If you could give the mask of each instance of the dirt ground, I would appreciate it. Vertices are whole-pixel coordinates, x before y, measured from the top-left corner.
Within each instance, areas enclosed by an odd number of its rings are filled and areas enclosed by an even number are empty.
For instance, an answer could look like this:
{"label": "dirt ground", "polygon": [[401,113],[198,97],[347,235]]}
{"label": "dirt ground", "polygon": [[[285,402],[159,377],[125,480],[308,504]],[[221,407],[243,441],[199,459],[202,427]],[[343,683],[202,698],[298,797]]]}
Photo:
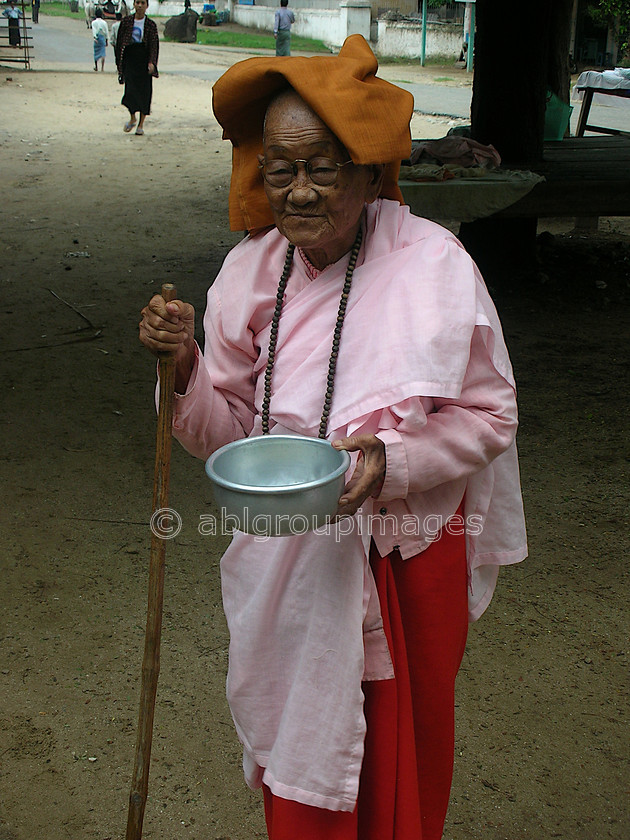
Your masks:
{"label": "dirt ground", "polygon": [[[0,156],[3,202],[0,272],[4,353],[0,357],[4,385],[0,581],[0,840],[110,840],[123,837],[133,759],[144,631],[155,430],[153,362],[136,338],[139,309],[168,280],[202,311],[206,290],[228,249],[241,238],[226,227],[230,153],[211,114],[210,83],[164,72],[155,85],[154,106],[144,138],[123,134],[119,88],[112,74],[80,73],[0,71]],[[494,601],[472,631],[458,683],[456,769],[445,840],[627,839],[627,677],[628,531],[627,327],[630,263],[630,229],[624,220],[601,220],[599,233],[579,237],[565,219],[541,243],[541,272],[524,288],[508,277],[496,294],[520,389],[522,478],[530,540],[530,559],[502,572]],[[253,840],[265,837],[260,798],[243,784],[238,745],[224,697],[228,641],[220,600],[218,562],[226,540],[199,534],[200,516],[214,509],[203,466],[174,445],[170,502],[182,517],[182,531],[168,546],[162,660],[144,837],[165,840]],[[415,118],[414,136],[442,136],[448,123]],[[206,59],[224,67],[242,55],[216,49]]]}

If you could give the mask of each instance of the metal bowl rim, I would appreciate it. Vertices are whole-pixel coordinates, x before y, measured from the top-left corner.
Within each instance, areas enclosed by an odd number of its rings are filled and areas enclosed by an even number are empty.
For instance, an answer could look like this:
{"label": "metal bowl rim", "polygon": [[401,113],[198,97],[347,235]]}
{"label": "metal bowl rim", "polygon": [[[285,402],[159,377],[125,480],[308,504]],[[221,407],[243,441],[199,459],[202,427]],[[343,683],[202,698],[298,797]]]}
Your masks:
{"label": "metal bowl rim", "polygon": [[265,438],[276,440],[296,440],[305,441],[317,445],[326,445],[334,449],[329,441],[322,439],[296,435],[258,435],[251,437],[237,440],[225,445],[217,450],[207,459],[205,467],[208,477],[215,483],[226,490],[264,496],[283,495],[294,493],[300,493],[322,487],[336,480],[348,470],[351,461],[349,453],[345,450],[334,450],[342,457],[342,464],[332,472],[321,478],[299,484],[262,487],[255,485],[240,484],[226,480],[215,471],[213,465],[216,458],[227,450],[249,444],[247,443]]}

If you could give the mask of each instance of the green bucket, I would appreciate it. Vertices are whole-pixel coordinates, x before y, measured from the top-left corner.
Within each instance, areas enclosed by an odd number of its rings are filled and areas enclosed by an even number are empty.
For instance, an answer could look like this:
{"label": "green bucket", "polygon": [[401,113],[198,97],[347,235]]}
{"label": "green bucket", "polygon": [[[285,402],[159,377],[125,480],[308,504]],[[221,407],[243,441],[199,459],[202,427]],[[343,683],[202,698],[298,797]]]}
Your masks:
{"label": "green bucket", "polygon": [[547,92],[545,116],[544,129],[544,140],[562,140],[565,134],[573,108],[562,100],[555,94],[548,90]]}

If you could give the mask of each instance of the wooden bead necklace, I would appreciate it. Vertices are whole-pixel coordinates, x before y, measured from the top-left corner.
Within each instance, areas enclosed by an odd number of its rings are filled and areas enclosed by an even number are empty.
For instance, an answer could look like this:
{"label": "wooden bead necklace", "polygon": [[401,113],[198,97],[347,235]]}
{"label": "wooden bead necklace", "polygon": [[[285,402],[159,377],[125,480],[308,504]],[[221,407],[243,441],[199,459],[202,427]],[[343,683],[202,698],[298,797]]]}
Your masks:
{"label": "wooden bead necklace", "polygon": [[[362,231],[360,227],[352,249],[339,304],[337,318],[333,336],[332,348],[328,366],[327,385],[319,428],[318,438],[326,439],[327,429],[332,401],[336,368],[339,352],[340,340],[353,276],[362,240]],[[278,328],[283,305],[284,296],[292,265],[295,245],[290,243],[287,249],[283,271],[279,283],[276,298],[276,302],[272,320],[268,351],[268,359],[264,376],[264,391],[261,415],[262,419],[262,434],[269,434],[269,417],[271,394],[271,384],[278,333]]]}

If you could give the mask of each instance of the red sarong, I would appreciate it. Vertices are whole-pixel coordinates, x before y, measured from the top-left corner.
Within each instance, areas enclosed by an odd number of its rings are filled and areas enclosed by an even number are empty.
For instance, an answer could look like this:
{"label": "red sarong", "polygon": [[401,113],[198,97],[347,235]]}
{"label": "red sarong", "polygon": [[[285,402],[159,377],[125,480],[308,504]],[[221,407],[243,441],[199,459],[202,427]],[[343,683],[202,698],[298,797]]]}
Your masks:
{"label": "red sarong", "polygon": [[452,780],[454,744],[454,683],[464,650],[468,627],[465,537],[442,532],[441,537],[422,553],[403,562],[397,550],[382,559],[372,544],[370,560],[378,591],[385,630],[394,664],[396,680],[363,682],[367,731],[357,807],[353,813],[324,810],[277,797],[263,785],[266,823],[270,840],[441,840]]}

